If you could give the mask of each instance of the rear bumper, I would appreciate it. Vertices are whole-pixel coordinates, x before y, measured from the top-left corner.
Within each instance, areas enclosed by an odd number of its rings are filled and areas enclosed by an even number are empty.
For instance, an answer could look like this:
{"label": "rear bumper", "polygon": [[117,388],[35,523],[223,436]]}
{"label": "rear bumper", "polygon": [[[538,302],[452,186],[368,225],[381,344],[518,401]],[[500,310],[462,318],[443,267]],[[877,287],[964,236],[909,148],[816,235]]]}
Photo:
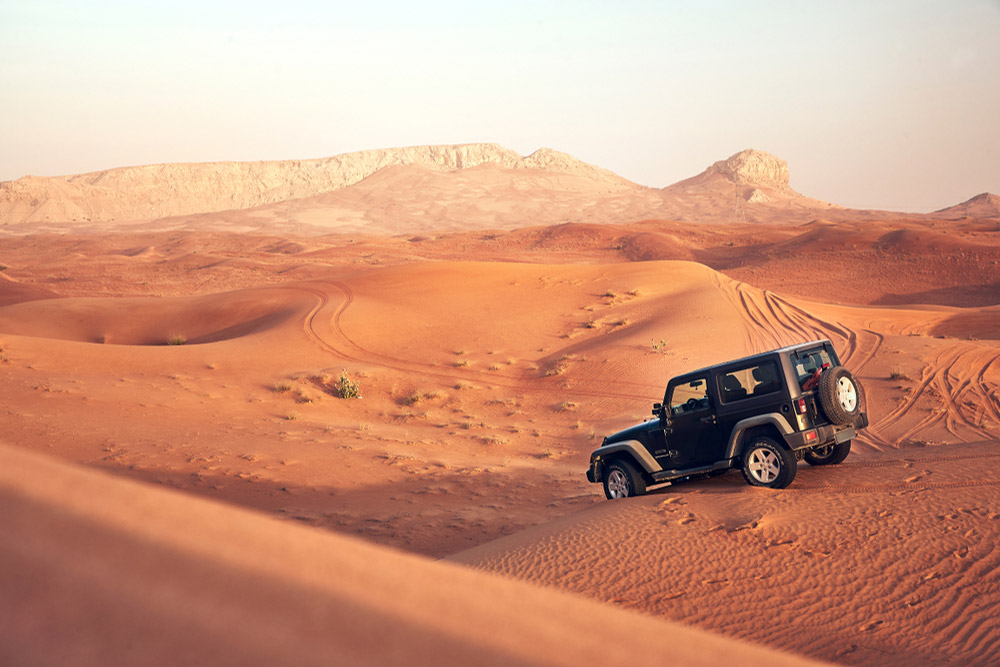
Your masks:
{"label": "rear bumper", "polygon": [[857,429],[868,426],[868,419],[866,413],[861,413],[854,425],[841,426],[831,425],[825,425],[804,431],[790,434],[785,437],[790,448],[794,450],[810,448],[821,445],[838,444],[854,439],[857,435]]}

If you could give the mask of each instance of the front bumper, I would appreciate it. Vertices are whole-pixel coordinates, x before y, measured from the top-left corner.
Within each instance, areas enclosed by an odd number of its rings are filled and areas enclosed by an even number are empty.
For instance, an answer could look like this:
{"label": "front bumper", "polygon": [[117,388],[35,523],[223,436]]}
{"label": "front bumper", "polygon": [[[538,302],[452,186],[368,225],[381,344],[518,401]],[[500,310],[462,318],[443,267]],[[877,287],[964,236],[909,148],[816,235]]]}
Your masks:
{"label": "front bumper", "polygon": [[598,483],[602,482],[603,470],[603,466],[599,458],[591,461],[590,467],[587,472],[587,478],[590,483]]}

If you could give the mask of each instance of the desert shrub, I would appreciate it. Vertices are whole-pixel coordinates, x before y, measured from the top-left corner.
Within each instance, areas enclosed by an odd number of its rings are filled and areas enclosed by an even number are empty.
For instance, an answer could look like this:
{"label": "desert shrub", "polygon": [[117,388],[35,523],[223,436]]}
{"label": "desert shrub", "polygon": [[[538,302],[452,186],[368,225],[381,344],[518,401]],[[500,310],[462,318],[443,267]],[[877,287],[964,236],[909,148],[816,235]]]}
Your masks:
{"label": "desert shrub", "polygon": [[414,392],[400,401],[404,405],[409,406],[416,405],[429,397],[421,391],[414,391]]}
{"label": "desert shrub", "polygon": [[337,382],[334,386],[334,391],[337,396],[344,399],[362,398],[359,382],[349,379],[345,368],[342,372]]}
{"label": "desert shrub", "polygon": [[903,371],[901,367],[896,366],[892,368],[888,379],[896,381],[903,380],[910,380],[911,378]]}
{"label": "desert shrub", "polygon": [[185,336],[181,334],[171,334],[167,339],[167,343],[170,345],[183,345],[187,342]]}
{"label": "desert shrub", "polygon": [[292,388],[292,384],[286,381],[282,381],[274,384],[272,388],[274,392],[279,393],[289,392]]}
{"label": "desert shrub", "polygon": [[544,376],[556,376],[564,374],[568,369],[567,364],[570,359],[569,355],[564,355],[545,371]]}

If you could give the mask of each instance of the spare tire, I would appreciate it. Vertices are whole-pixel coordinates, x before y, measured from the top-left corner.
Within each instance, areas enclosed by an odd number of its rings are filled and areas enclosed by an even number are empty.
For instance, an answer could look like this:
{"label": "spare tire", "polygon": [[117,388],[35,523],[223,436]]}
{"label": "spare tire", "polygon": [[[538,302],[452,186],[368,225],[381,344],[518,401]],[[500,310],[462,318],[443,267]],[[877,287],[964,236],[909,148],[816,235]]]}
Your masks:
{"label": "spare tire", "polygon": [[859,385],[851,373],[842,366],[836,366],[823,372],[820,378],[818,389],[819,401],[823,411],[831,423],[839,425],[852,424],[861,411],[862,393]]}

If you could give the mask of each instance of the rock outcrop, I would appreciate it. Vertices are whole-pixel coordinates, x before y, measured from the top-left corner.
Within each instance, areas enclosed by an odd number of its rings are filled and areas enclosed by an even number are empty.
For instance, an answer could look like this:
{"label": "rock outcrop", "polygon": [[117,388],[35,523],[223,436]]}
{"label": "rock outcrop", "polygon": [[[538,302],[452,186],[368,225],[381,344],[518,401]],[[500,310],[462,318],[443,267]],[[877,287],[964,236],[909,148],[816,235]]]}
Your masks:
{"label": "rock outcrop", "polygon": [[789,171],[787,162],[768,153],[752,149],[746,149],[724,160],[714,163],[705,171],[720,175],[730,182],[761,187],[781,189],[789,189]]}
{"label": "rock outcrop", "polygon": [[542,169],[622,184],[629,183],[611,172],[583,162],[563,153],[543,148],[526,157],[497,144],[468,144],[444,146],[424,146],[360,151],[321,159],[262,162],[232,162],[165,164],[119,168],[85,174],[47,178],[30,176],[0,184],[0,223],[71,221],[102,222],[123,221],[251,208],[290,199],[304,198],[345,188],[389,166],[414,164],[444,170],[458,170],[489,164],[512,169]]}

